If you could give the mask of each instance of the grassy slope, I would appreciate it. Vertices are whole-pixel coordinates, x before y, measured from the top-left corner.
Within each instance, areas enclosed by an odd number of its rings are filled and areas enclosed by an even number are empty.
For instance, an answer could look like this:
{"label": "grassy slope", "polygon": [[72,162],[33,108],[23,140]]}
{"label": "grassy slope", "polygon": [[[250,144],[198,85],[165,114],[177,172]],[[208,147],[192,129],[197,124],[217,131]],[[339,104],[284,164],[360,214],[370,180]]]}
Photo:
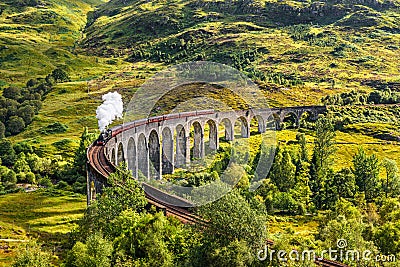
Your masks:
{"label": "grassy slope", "polygon": [[[327,4],[333,11],[320,11],[322,15],[309,18],[308,4],[294,1],[284,1],[280,3],[271,3],[267,1],[255,1],[259,7],[250,4],[242,6],[236,1],[225,5],[223,1],[212,2],[208,1],[153,1],[149,4],[145,1],[124,1],[112,0],[101,7],[95,14],[95,19],[87,30],[87,36],[81,43],[89,53],[105,55],[122,55],[134,62],[145,60],[156,62],[166,62],[170,64],[199,59],[217,61],[245,69],[249,66],[266,73],[292,75],[299,77],[305,82],[305,86],[296,86],[289,89],[287,85],[260,81],[261,86],[276,89],[267,93],[273,105],[301,105],[318,103],[321,96],[352,89],[370,91],[372,88],[363,84],[367,80],[376,80],[382,82],[399,81],[397,54],[399,53],[400,40],[399,29],[400,18],[398,7],[356,6],[352,4],[342,5]],[[238,64],[230,55],[245,53],[256,48],[260,52],[248,62]],[[293,29],[293,25],[312,21],[314,25],[299,35]],[[299,17],[283,11],[285,7],[290,9],[293,4],[300,6]],[[341,46],[345,47],[341,52],[334,54],[334,50]],[[349,14],[341,14],[345,8],[351,9]],[[336,82],[332,88],[331,78]],[[138,56],[138,50],[144,54]]]}
{"label": "grassy slope", "polygon": [[[59,153],[54,146],[47,146],[66,137],[73,140],[72,147],[76,146],[77,139],[84,126],[96,128],[95,109],[101,99],[101,93],[111,88],[114,84],[107,83],[109,72],[119,72],[128,65],[116,59],[116,64],[107,64],[107,58],[84,55],[78,51],[76,43],[82,36],[81,32],[86,24],[86,14],[93,10],[94,6],[100,4],[104,0],[76,0],[72,1],[46,1],[44,6],[24,7],[18,7],[10,1],[0,1],[0,15],[0,87],[11,85],[23,86],[28,79],[45,76],[57,67],[66,69],[72,78],[72,82],[57,85],[55,89],[48,95],[43,103],[43,109],[26,131],[12,139],[16,141],[29,140],[38,146],[45,145],[44,150],[51,154]],[[40,135],[40,129],[56,121],[60,121],[69,127],[67,134],[48,136]],[[104,85],[99,86],[95,80],[105,77]],[[107,88],[101,91],[102,87]]]}
{"label": "grassy slope", "polygon": [[[37,238],[48,247],[52,248],[53,242],[59,242],[66,238],[64,235],[72,230],[75,225],[77,220],[81,217],[86,206],[86,201],[84,196],[80,195],[52,196],[38,191],[33,193],[20,193],[0,196],[0,239],[9,239],[26,240],[32,238]],[[13,247],[9,252],[0,248],[0,266],[9,266],[15,253],[19,243],[13,242],[7,243]],[[5,242],[0,242],[0,246],[6,244]]]}

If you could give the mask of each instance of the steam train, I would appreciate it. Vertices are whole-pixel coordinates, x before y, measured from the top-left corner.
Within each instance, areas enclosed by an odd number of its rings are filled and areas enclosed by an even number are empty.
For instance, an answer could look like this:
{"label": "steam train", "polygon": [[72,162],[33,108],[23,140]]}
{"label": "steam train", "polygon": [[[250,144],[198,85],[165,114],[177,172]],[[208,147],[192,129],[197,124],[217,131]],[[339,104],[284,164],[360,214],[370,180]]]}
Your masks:
{"label": "steam train", "polygon": [[186,112],[174,114],[170,114],[161,116],[153,117],[147,119],[143,119],[123,124],[112,128],[113,129],[108,129],[100,134],[99,138],[96,141],[96,145],[102,146],[106,144],[110,139],[116,136],[122,132],[136,127],[141,126],[146,124],[157,123],[164,121],[175,119],[185,118],[194,116],[209,115],[216,113],[214,110],[202,110],[200,111]]}

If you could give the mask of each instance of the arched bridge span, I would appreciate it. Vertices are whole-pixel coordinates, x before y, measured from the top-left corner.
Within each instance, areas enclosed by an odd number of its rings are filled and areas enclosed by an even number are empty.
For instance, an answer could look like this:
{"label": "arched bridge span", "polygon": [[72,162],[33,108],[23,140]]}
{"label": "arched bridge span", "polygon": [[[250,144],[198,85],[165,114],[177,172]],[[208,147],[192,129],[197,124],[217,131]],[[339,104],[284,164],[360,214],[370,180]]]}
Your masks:
{"label": "arched bridge span", "polygon": [[[126,162],[134,177],[150,178],[161,179],[163,174],[172,174],[174,169],[189,165],[192,160],[204,158],[207,151],[217,150],[219,146],[220,135],[223,131],[223,138],[228,141],[233,141],[238,134],[245,139],[250,136],[251,123],[257,123],[257,132],[262,133],[269,129],[280,129],[283,122],[287,116],[291,115],[296,126],[299,126],[303,114],[308,113],[308,119],[316,120],[318,115],[326,111],[326,106],[304,106],[253,110],[244,110],[224,112],[219,112],[211,110],[206,110],[159,116],[127,123],[113,128],[113,136],[105,145],[105,152],[110,162],[116,165],[122,162]],[[240,130],[235,133],[235,127]]]}

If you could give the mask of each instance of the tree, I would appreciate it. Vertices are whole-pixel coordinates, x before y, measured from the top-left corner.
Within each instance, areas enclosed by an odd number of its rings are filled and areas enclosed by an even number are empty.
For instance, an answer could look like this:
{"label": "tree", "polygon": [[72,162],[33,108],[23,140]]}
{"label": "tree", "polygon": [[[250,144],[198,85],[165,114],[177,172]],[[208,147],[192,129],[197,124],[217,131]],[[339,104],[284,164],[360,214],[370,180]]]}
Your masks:
{"label": "tree", "polygon": [[324,205],[328,208],[332,208],[339,199],[343,198],[350,199],[354,197],[356,193],[356,186],[354,174],[352,173],[351,169],[347,168],[343,168],[338,173],[331,172],[328,179],[327,178],[324,200]]}
{"label": "tree", "polygon": [[24,141],[16,143],[13,146],[14,151],[18,154],[22,152],[26,154],[33,153],[33,148],[27,141]]}
{"label": "tree", "polygon": [[304,133],[298,133],[296,136],[296,140],[297,140],[300,146],[300,160],[304,161],[308,161],[309,159],[308,151],[307,146],[307,142]]}
{"label": "tree", "polygon": [[16,257],[14,262],[12,266],[15,267],[47,267],[52,266],[51,261],[51,254],[42,251],[40,245],[33,241],[31,241],[25,248],[24,250],[20,251]]}
{"label": "tree", "polygon": [[399,170],[396,161],[385,158],[383,162],[383,165],[386,171],[386,180],[384,180],[383,185],[383,189],[385,192],[386,199],[389,196],[394,196],[392,197],[399,195],[400,191],[400,181]]}
{"label": "tree", "polygon": [[[323,243],[323,247],[331,248],[340,251],[340,247],[338,247],[338,240],[346,240],[346,247],[341,249],[345,249],[348,251],[353,250],[360,251],[365,251],[368,249],[373,254],[378,252],[374,245],[371,241],[366,241],[363,236],[366,226],[362,221],[361,218],[353,218],[349,219],[344,216],[340,215],[335,219],[328,221],[326,224],[321,226],[321,230],[319,232],[319,236]],[[362,254],[359,259],[362,260]],[[356,257],[352,262],[357,260]],[[360,265],[363,266],[368,266],[366,265]]]}
{"label": "tree", "polygon": [[21,98],[21,90],[20,88],[11,86],[12,87],[8,87],[3,90],[3,96],[6,98],[17,100]]}
{"label": "tree", "polygon": [[114,247],[117,252],[115,258],[115,262],[125,262],[124,258],[130,259],[130,266],[180,266],[187,256],[191,248],[196,242],[196,238],[197,234],[180,223],[177,219],[165,216],[160,212],[153,214],[144,212],[140,213],[130,210],[125,210],[117,217],[114,223],[115,231]]}
{"label": "tree", "polygon": [[26,177],[25,177],[27,182],[31,184],[36,184],[36,178],[34,173],[30,172],[28,172],[27,174],[26,172]]}
{"label": "tree", "polygon": [[294,186],[295,182],[295,176],[296,166],[292,162],[292,160],[289,151],[285,149],[277,149],[277,152],[275,158],[270,175],[271,181],[275,183],[279,190],[283,192],[286,192]]}
{"label": "tree", "polygon": [[312,159],[311,174],[311,180],[310,187],[314,195],[314,200],[317,208],[322,208],[322,201],[323,191],[325,188],[325,183],[330,169],[332,165],[332,157],[336,151],[335,144],[335,134],[333,124],[331,119],[322,115],[316,122],[315,126],[316,130],[316,137],[314,143],[314,147]]}
{"label": "tree", "polygon": [[24,173],[32,171],[31,170],[29,166],[27,160],[26,162],[26,157],[24,153],[22,151],[18,156],[16,161],[13,167],[14,171],[17,173],[26,172]]}
{"label": "tree", "polygon": [[114,229],[111,223],[122,211],[129,209],[136,211],[142,211],[147,203],[143,190],[135,179],[132,179],[131,172],[123,166],[118,168],[116,172],[111,174],[107,180],[108,186],[104,188],[102,194],[88,207],[82,220],[81,221],[77,236],[81,239],[87,237],[90,233],[102,231],[104,235],[107,238],[113,234]]}
{"label": "tree", "polygon": [[373,154],[370,156],[366,155],[366,154],[362,147],[360,147],[357,154],[353,157],[353,172],[355,176],[356,183],[360,191],[364,192],[367,202],[372,202],[379,192],[379,182],[378,178],[380,170],[378,158]]}
{"label": "tree", "polygon": [[17,115],[23,119],[25,124],[26,125],[30,124],[32,121],[35,114],[35,108],[29,105],[27,105],[20,107],[17,111]]}
{"label": "tree", "polygon": [[25,128],[25,124],[24,120],[20,117],[16,116],[11,116],[7,122],[6,126],[7,132],[8,132],[13,135],[16,134],[20,133]]}
{"label": "tree", "polygon": [[53,77],[56,82],[66,82],[70,80],[70,79],[67,73],[63,70],[59,68],[58,68],[54,70],[53,69],[51,76]]}
{"label": "tree", "polygon": [[5,136],[5,127],[4,123],[0,121],[0,139],[4,138]]}
{"label": "tree", "polygon": [[80,144],[78,149],[76,150],[75,154],[74,165],[76,168],[79,174],[84,175],[86,175],[86,169],[85,171],[86,161],[86,150],[89,145],[96,139],[96,135],[93,133],[89,133],[88,129],[89,128],[85,127],[82,134],[80,138]]}
{"label": "tree", "polygon": [[301,213],[305,213],[307,210],[311,208],[310,205],[311,195],[312,193],[309,186],[310,176],[309,172],[310,166],[309,162],[304,161],[300,161],[300,166],[298,171],[296,175],[296,183],[294,188],[290,190],[290,192],[294,199],[296,199],[301,209]]}
{"label": "tree", "polygon": [[209,220],[209,227],[205,230],[209,236],[209,237],[218,239],[221,243],[225,243],[236,240],[245,240],[251,247],[265,244],[267,231],[265,227],[266,213],[264,210],[258,210],[252,209],[248,201],[241,195],[237,189],[235,189],[215,202],[199,207],[199,211],[205,220]]}
{"label": "tree", "polygon": [[69,253],[66,260],[66,267],[104,267],[111,266],[111,258],[113,249],[112,242],[107,240],[102,237],[101,233],[95,233],[88,236],[85,243],[77,242]]}
{"label": "tree", "polygon": [[37,79],[31,79],[27,81],[26,85],[29,89],[29,87],[35,87],[33,86],[37,85],[38,81]]}
{"label": "tree", "polygon": [[375,232],[374,239],[375,244],[379,247],[380,252],[384,254],[385,255],[396,254],[400,252],[400,222],[388,222],[383,225],[379,227],[377,231]]}
{"label": "tree", "polygon": [[10,141],[7,139],[1,139],[0,142],[0,157],[4,165],[10,167],[15,163],[16,159],[16,154],[13,148],[11,141]]}

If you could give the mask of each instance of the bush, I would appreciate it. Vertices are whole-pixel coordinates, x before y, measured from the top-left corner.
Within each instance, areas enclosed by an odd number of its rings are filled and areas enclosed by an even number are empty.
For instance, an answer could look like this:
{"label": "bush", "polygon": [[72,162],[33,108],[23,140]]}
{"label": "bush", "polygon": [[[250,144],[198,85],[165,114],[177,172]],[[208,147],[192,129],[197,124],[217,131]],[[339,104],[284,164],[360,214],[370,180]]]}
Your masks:
{"label": "bush", "polygon": [[5,127],[4,123],[0,121],[0,139],[4,138],[5,136]]}
{"label": "bush", "polygon": [[71,191],[73,190],[71,186],[66,182],[65,181],[61,181],[59,182],[58,182],[56,186],[55,187],[55,188],[60,190]]}
{"label": "bush", "polygon": [[52,187],[53,185],[51,181],[51,179],[46,176],[47,177],[40,178],[38,182],[38,184],[47,188]]}
{"label": "bush", "polygon": [[66,267],[72,266],[77,267],[100,266],[104,267],[111,266],[111,262],[110,260],[113,250],[112,243],[103,238],[100,233],[95,233],[88,237],[85,244],[81,242],[77,242],[69,253],[67,258]]}
{"label": "bush", "polygon": [[51,75],[57,83],[58,82],[66,82],[70,80],[70,79],[67,73],[63,70],[59,68],[58,68],[54,70],[53,71]]}
{"label": "bush", "polygon": [[68,126],[63,124],[59,122],[55,122],[55,123],[49,125],[41,129],[40,132],[43,134],[52,134],[63,133],[67,131],[68,127]]}
{"label": "bush", "polygon": [[20,117],[16,116],[12,116],[8,121],[6,126],[7,132],[8,133],[12,135],[17,134],[23,131],[25,127],[25,123],[23,119]]}
{"label": "bush", "polygon": [[25,250],[20,251],[17,256],[12,266],[15,267],[32,267],[30,266],[39,267],[48,267],[52,265],[51,262],[51,255],[42,251],[39,245],[34,242],[30,242],[26,247]]}
{"label": "bush", "polygon": [[36,184],[36,178],[34,173],[30,172],[28,172],[27,174],[26,172],[25,178],[28,183],[32,184]]}

